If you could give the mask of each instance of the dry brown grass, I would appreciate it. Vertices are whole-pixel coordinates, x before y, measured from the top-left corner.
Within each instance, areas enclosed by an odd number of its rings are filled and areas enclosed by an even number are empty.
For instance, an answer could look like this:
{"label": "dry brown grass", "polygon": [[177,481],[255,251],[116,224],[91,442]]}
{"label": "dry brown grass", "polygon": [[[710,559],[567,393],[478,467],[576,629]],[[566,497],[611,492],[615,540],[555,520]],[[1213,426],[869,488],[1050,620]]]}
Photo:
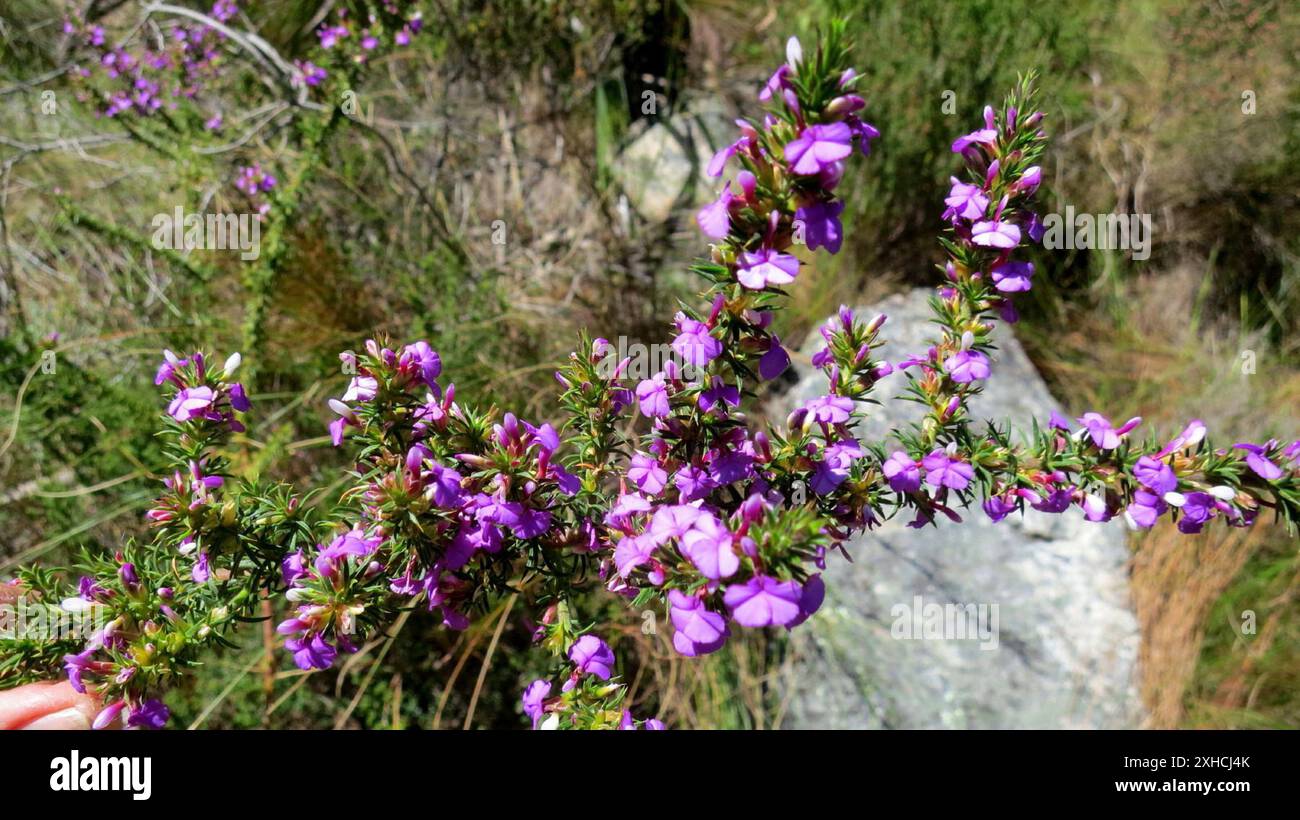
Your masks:
{"label": "dry brown grass", "polygon": [[1148,708],[1151,728],[1174,728],[1182,725],[1185,715],[1185,696],[1195,672],[1205,634],[1206,620],[1212,607],[1267,536],[1261,529],[1227,530],[1219,527],[1195,536],[1185,536],[1170,525],[1163,524],[1138,540],[1132,565],[1131,587],[1142,636],[1140,655],[1142,696]]}
{"label": "dry brown grass", "polygon": [[[1024,328],[1035,359],[1070,412],[1098,409],[1115,417],[1144,416],[1144,429],[1154,429],[1162,436],[1173,435],[1190,417],[1205,419],[1217,446],[1293,433],[1300,399],[1300,373],[1278,350],[1227,325],[1199,326],[1192,320],[1205,269],[1188,262],[1162,273],[1143,276],[1099,297],[1111,310],[1068,309],[1055,333]],[[1288,598],[1251,604],[1268,615],[1260,620],[1260,633],[1234,643],[1228,653],[1215,659],[1217,681],[1197,678],[1208,630],[1221,626],[1209,621],[1212,609],[1242,577],[1243,567],[1263,548],[1293,549],[1294,543],[1269,516],[1262,516],[1258,526],[1247,531],[1214,526],[1201,535],[1185,536],[1166,523],[1134,539],[1131,584],[1142,636],[1140,686],[1154,729],[1198,724],[1191,711],[1248,709],[1260,680],[1260,659],[1276,648],[1276,638],[1294,612],[1294,581]],[[1243,372],[1241,353],[1254,351],[1256,372]]]}

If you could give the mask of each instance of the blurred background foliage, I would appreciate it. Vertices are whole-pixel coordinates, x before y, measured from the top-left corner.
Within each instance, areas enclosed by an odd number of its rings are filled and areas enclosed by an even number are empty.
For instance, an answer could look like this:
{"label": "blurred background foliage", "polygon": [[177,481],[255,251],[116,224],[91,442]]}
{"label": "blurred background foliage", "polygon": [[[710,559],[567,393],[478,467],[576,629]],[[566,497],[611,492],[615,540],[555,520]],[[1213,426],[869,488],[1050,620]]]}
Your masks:
{"label": "blurred background foliage", "polygon": [[[141,515],[160,476],[152,436],[159,405],[151,377],[161,347],[228,352],[240,347],[250,288],[234,253],[159,254],[146,241],[152,216],[175,208],[240,211],[233,168],[250,159],[304,170],[305,182],[269,299],[250,429],[235,460],[242,472],[328,488],[320,504],[337,499],[347,458],[328,446],[324,400],[347,383],[336,356],[377,332],[432,341],[462,399],[510,408],[539,423],[554,411],[551,373],[583,327],[608,338],[660,341],[677,302],[694,292],[683,263],[703,249],[690,215],[708,192],[688,183],[664,217],[650,217],[629,202],[625,153],[657,123],[688,132],[698,113],[747,114],[791,32],[807,38],[832,16],[848,16],[871,121],[884,132],[870,160],[850,170],[845,251],[798,280],[781,335],[793,345],[841,302],[863,304],[896,289],[935,282],[940,206],[954,162],[948,147],[1027,70],[1038,71],[1052,144],[1044,174],[1050,211],[1151,213],[1156,231],[1149,261],[1112,251],[1042,251],[1019,335],[1067,408],[1142,416],[1163,432],[1196,415],[1234,441],[1296,434],[1300,401],[1300,7],[1288,2],[1110,2],[756,0],[433,0],[425,4],[425,34],[359,76],[354,117],[330,130],[312,157],[295,137],[320,126],[305,113],[271,123],[243,144],[215,154],[193,151],[183,131],[150,146],[79,100],[59,69],[68,62],[63,0],[9,0],[0,14],[0,322],[0,576],[22,561],[59,559],[74,545],[106,550],[143,531]],[[1132,585],[1143,633],[1143,690],[1155,726],[1300,726],[1300,571],[1294,539],[1264,527],[1247,536],[1218,530],[1189,539],[1158,530],[1133,541]],[[333,671],[306,677],[288,664],[263,623],[242,631],[242,647],[210,658],[211,672],[170,698],[180,725],[240,727],[519,727],[518,693],[532,671],[527,608],[505,600],[463,633],[449,633],[413,616]],[[779,635],[757,635],[699,662],[675,658],[662,631],[609,596],[593,593],[585,614],[609,625],[638,709],[678,726],[772,728],[783,716],[773,682],[787,672]],[[289,59],[306,52],[318,2],[241,3],[241,17]],[[91,19],[127,29],[140,11],[128,2],[77,3]],[[232,117],[252,79],[247,69],[225,75]],[[56,91],[58,115],[42,114],[42,90]],[[1243,611],[1257,613],[1257,633],[1242,633]]]}

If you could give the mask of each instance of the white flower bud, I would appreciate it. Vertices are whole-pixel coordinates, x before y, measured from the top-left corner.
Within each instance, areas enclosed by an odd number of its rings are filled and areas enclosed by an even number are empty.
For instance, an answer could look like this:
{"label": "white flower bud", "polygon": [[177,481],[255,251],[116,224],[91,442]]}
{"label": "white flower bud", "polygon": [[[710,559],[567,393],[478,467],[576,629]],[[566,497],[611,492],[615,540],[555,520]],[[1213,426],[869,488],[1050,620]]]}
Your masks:
{"label": "white flower bud", "polygon": [[347,418],[353,415],[352,409],[347,405],[337,399],[330,398],[328,402],[329,407],[338,415]]}
{"label": "white flower bud", "polygon": [[1172,506],[1181,508],[1186,502],[1185,496],[1180,493],[1173,491],[1171,491],[1164,494],[1163,500]]}
{"label": "white flower bud", "polygon": [[787,42],[786,47],[786,55],[788,64],[793,68],[803,61],[803,53],[801,44],[797,37],[791,36]]}
{"label": "white flower bud", "polygon": [[224,374],[228,377],[234,374],[237,370],[242,362],[241,353],[235,352],[228,357],[224,365]]}

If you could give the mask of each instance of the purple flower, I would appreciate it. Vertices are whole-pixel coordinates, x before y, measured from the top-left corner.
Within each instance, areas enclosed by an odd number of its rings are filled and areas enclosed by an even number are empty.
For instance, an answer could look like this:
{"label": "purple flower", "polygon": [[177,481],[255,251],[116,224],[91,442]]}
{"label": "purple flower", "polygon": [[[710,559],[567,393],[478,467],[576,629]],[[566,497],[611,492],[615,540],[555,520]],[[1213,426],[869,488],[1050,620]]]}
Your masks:
{"label": "purple flower", "polygon": [[979,185],[963,183],[951,177],[952,186],[949,195],[945,199],[946,209],[942,218],[949,220],[964,219],[969,221],[983,218],[991,201]]}
{"label": "purple flower", "polygon": [[700,517],[706,514],[697,507],[686,504],[676,505],[659,507],[654,513],[648,532],[655,543],[662,544],[673,538],[681,538]]}
{"label": "purple flower", "polygon": [[943,368],[955,383],[967,383],[986,378],[990,375],[989,359],[982,352],[971,350],[962,350],[944,360]]}
{"label": "purple flower", "polygon": [[356,376],[351,379],[347,390],[341,398],[343,402],[359,401],[364,403],[372,400],[377,396],[378,382],[374,377],[366,376]]}
{"label": "purple flower", "polygon": [[238,13],[238,7],[235,0],[216,0],[211,9],[211,16],[215,19],[221,22],[227,22]]}
{"label": "purple flower", "polygon": [[240,383],[235,383],[230,386],[230,402],[233,409],[240,412],[246,412],[250,409],[251,405],[247,397],[244,386]]}
{"label": "purple flower", "polygon": [[179,386],[180,382],[176,374],[176,370],[186,365],[188,360],[178,358],[171,350],[163,350],[164,360],[157,371],[155,378],[155,385],[160,385],[167,381],[173,381]]}
{"label": "purple flower", "polygon": [[1037,213],[1030,213],[1025,229],[1031,241],[1035,243],[1040,243],[1045,233],[1045,225]]}
{"label": "purple flower", "polygon": [[[880,137],[880,131],[872,125],[861,120],[857,117],[850,115],[845,121],[854,136],[858,141],[859,152],[865,157],[870,155],[870,141]],[[856,101],[861,98],[851,97]]]}
{"label": "purple flower", "polygon": [[714,239],[725,239],[730,231],[730,205],[734,198],[728,181],[723,187],[716,201],[703,207],[697,212],[696,219],[698,226],[705,236]]}
{"label": "purple flower", "polygon": [[603,680],[607,680],[611,677],[615,659],[612,651],[605,642],[595,635],[589,634],[580,637],[572,646],[569,651],[568,657],[575,665],[579,674],[592,674]]}
{"label": "purple flower", "polygon": [[959,491],[966,488],[975,475],[971,465],[952,456],[943,449],[936,449],[923,459],[922,464],[926,472],[925,482],[934,487],[947,487]]}
{"label": "purple flower", "polygon": [[713,459],[708,466],[708,472],[716,485],[721,486],[748,479],[754,476],[754,458],[743,451],[730,451],[722,454]]}
{"label": "purple flower", "polygon": [[697,400],[697,404],[700,410],[707,413],[716,407],[725,415],[727,405],[739,407],[740,399],[738,388],[727,384],[720,376],[714,375],[709,387],[700,393]]}
{"label": "purple flower", "polygon": [[848,157],[852,151],[852,132],[846,123],[838,122],[824,125],[815,125],[805,128],[798,138],[785,145],[784,152],[786,161],[791,164],[791,169],[795,174],[808,175],[820,173],[834,163]]}
{"label": "purple flower", "polygon": [[813,422],[825,424],[840,424],[848,421],[854,408],[853,400],[847,397],[835,395],[828,395],[815,398],[805,403],[802,408]]}
{"label": "purple flower", "polygon": [[643,492],[652,496],[657,495],[665,488],[667,481],[667,474],[654,457],[643,453],[635,453],[631,459],[627,474],[629,479]]}
{"label": "purple flower", "polygon": [[741,253],[737,271],[737,278],[744,287],[754,290],[762,290],[771,285],[784,285],[794,281],[800,270],[799,260],[792,255],[781,253],[771,248],[761,248],[755,253],[745,252]]}
{"label": "purple flower", "polygon": [[782,374],[790,364],[790,356],[782,346],[779,338],[774,333],[770,339],[769,349],[760,358],[758,367],[760,376],[766,380],[773,380]]}
{"label": "purple flower", "polygon": [[972,229],[972,243],[978,246],[1005,249],[1015,248],[1021,240],[1020,228],[1013,223],[995,219],[976,222]]}
{"label": "purple flower", "polygon": [[1068,433],[1071,429],[1070,422],[1056,410],[1052,410],[1049,416],[1049,427],[1057,429]]}
{"label": "purple flower", "polygon": [[321,47],[325,49],[329,49],[336,45],[340,40],[349,36],[348,28],[341,26],[333,27],[322,27],[318,32]]}
{"label": "purple flower", "polygon": [[1031,279],[1034,272],[1034,266],[1031,262],[1009,261],[992,268],[991,277],[996,289],[1002,292],[1022,292],[1030,290],[1032,286]]}
{"label": "purple flower", "polygon": [[974,144],[985,145],[994,145],[997,141],[998,137],[998,133],[995,129],[989,128],[978,130],[959,138],[953,142],[951,149],[953,153],[961,153],[969,146]]}
{"label": "purple flower", "polygon": [[713,652],[725,645],[728,631],[724,617],[707,609],[698,597],[687,595],[673,588],[668,592],[670,619],[674,626],[673,644],[679,653],[689,658]]}
{"label": "purple flower", "polygon": [[648,536],[644,534],[638,536],[626,535],[619,540],[614,552],[614,563],[620,577],[627,578],[635,568],[649,562],[656,547],[654,540]]}
{"label": "purple flower", "polygon": [[91,728],[95,730],[101,730],[106,728],[112,724],[120,715],[126,705],[124,701],[119,700],[109,704],[102,709],[96,717]]}
{"label": "purple flower", "polygon": [[687,318],[680,314],[677,323],[679,334],[671,344],[673,350],[687,363],[696,367],[703,367],[722,353],[722,343],[711,336],[709,327],[701,322]]}
{"label": "purple flower", "polygon": [[795,619],[786,625],[789,630],[802,623],[818,611],[825,598],[825,585],[819,573],[808,578],[801,588],[799,605],[800,613]]}
{"label": "purple flower", "polygon": [[1109,420],[1103,415],[1093,412],[1088,412],[1078,419],[1085,429],[1096,446],[1104,451],[1119,447],[1123,436],[1140,424],[1142,418],[1134,417],[1119,428],[1113,428]]}
{"label": "purple flower", "polygon": [[427,342],[418,341],[404,347],[399,358],[399,366],[411,365],[419,369],[422,380],[432,388],[441,372],[442,366],[439,354],[430,347]]}
{"label": "purple flower", "polygon": [[1203,527],[1213,516],[1215,512],[1215,498],[1209,494],[1202,492],[1192,492],[1183,497],[1180,507],[1181,513],[1178,523],[1178,529],[1185,534],[1192,534],[1199,533]]}
{"label": "purple flower", "polygon": [[348,426],[360,426],[360,422],[352,408],[337,399],[330,399],[328,403],[331,410],[340,416],[328,424],[333,446],[337,447],[341,445],[343,439],[344,429]]}
{"label": "purple flower", "polygon": [[300,88],[306,86],[317,86],[326,78],[327,74],[325,70],[310,61],[295,60],[293,65],[295,70],[290,79],[291,87]]}
{"label": "purple flower", "polygon": [[323,670],[331,667],[337,655],[337,650],[319,635],[308,637],[300,638],[290,638],[285,641],[285,648],[292,653],[295,664],[302,670]]}
{"label": "purple flower", "polygon": [[283,580],[286,585],[292,585],[299,579],[306,576],[308,574],[305,566],[304,553],[300,548],[299,550],[286,556],[281,562],[282,576]]}
{"label": "purple flower", "polygon": [[1050,485],[1045,488],[1046,494],[1036,498],[1030,502],[1033,508],[1042,512],[1054,514],[1059,514],[1070,508],[1074,494],[1074,487],[1068,485]]}
{"label": "purple flower", "polygon": [[1197,445],[1205,436],[1207,429],[1203,421],[1199,419],[1192,419],[1183,431],[1156,454],[1155,458],[1161,458],[1172,452]]}
{"label": "purple flower", "polygon": [[431,478],[426,490],[426,498],[430,497],[436,506],[445,509],[450,509],[458,506],[462,497],[461,487],[462,477],[456,470],[434,462],[430,464],[429,471]]}
{"label": "purple flower", "polygon": [[670,408],[665,379],[661,372],[649,379],[642,380],[635,390],[641,413],[647,417],[656,418],[669,416]]}
{"label": "purple flower", "polygon": [[791,66],[787,63],[780,66],[769,79],[760,93],[758,99],[763,102],[771,100],[773,96],[790,87],[788,77],[791,71]]}
{"label": "purple flower", "polygon": [[1016,509],[1016,502],[1009,497],[1005,496],[990,496],[983,503],[982,508],[993,522],[1000,522]]}
{"label": "purple flower", "polygon": [[704,577],[714,581],[728,578],[739,569],[739,558],[733,547],[733,533],[712,514],[704,513],[694,522],[692,526],[680,539],[680,551],[700,572]]}
{"label": "purple flower", "polygon": [[1167,507],[1160,495],[1139,490],[1134,493],[1134,500],[1126,510],[1126,516],[1134,526],[1145,529],[1153,526],[1161,515],[1166,511]]}
{"label": "purple flower", "polygon": [[1112,514],[1104,500],[1097,496],[1089,494],[1085,494],[1080,503],[1085,515],[1086,520],[1093,522],[1100,523],[1110,520]]}
{"label": "purple flower", "polygon": [[1040,166],[1033,166],[1025,170],[1025,171],[1015,185],[1017,193],[1028,195],[1036,191],[1041,183],[1042,175],[1042,170]]}
{"label": "purple flower", "polygon": [[810,251],[824,246],[830,254],[835,254],[841,249],[843,235],[842,226],[839,217],[844,208],[844,203],[840,201],[827,202],[815,202],[798,208],[795,215],[795,222],[803,226],[803,240]]}
{"label": "purple flower", "polygon": [[522,695],[523,710],[526,715],[532,719],[533,726],[535,729],[543,714],[545,700],[548,696],[552,688],[551,682],[546,680],[538,679],[529,684]]}
{"label": "purple flower", "polygon": [[919,467],[914,460],[903,451],[894,451],[882,465],[882,472],[886,477],[890,486],[894,491],[902,493],[914,492],[920,488],[921,478]]}
{"label": "purple flower", "polygon": [[[706,174],[710,177],[720,177],[727,162],[730,158],[740,151],[747,150],[752,143],[751,136],[745,135],[735,142],[717,151],[707,167]],[[748,123],[742,123],[742,128],[748,127]]]}
{"label": "purple flower", "polygon": [[380,537],[366,538],[362,531],[353,529],[335,538],[327,548],[321,550],[320,557],[332,561],[347,556],[358,558],[365,558],[373,554],[384,539]]}
{"label": "purple flower", "polygon": [[513,534],[517,537],[523,539],[536,538],[549,531],[551,524],[551,515],[548,511],[531,509],[525,507],[520,510],[517,521],[510,527]]}
{"label": "purple flower", "polygon": [[169,405],[168,412],[177,422],[185,422],[195,418],[204,417],[209,411],[215,399],[214,391],[206,385],[181,389]]}
{"label": "purple flower", "polygon": [[1156,495],[1161,497],[1165,494],[1176,490],[1178,483],[1177,476],[1169,465],[1163,461],[1147,456],[1142,456],[1136,462],[1133,469],[1133,474],[1139,483],[1150,490]]}
{"label": "purple flower", "polygon": [[77,693],[86,694],[86,688],[82,677],[91,665],[95,650],[88,648],[77,654],[69,654],[64,656],[64,669],[72,687]]}
{"label": "purple flower", "polygon": [[126,723],[129,728],[139,728],[162,729],[171,715],[169,709],[161,700],[151,699],[136,707],[129,709]]}
{"label": "purple flower", "polygon": [[112,594],[106,589],[97,583],[95,579],[89,576],[82,576],[78,583],[78,595],[84,600],[91,602],[108,598]]}
{"label": "purple flower", "polygon": [[197,584],[202,584],[210,580],[211,576],[208,553],[204,551],[199,553],[198,557],[191,571],[192,580]]}
{"label": "purple flower", "polygon": [[724,600],[734,620],[744,626],[753,628],[788,625],[801,615],[802,589],[793,581],[780,581],[767,575],[756,575],[744,584],[729,586],[724,594]]}
{"label": "purple flower", "polygon": [[864,452],[857,441],[851,439],[844,441],[840,441],[823,449],[822,458],[818,463],[810,486],[816,494],[823,495],[831,492],[848,478],[849,473],[855,461],[863,456]]}
{"label": "purple flower", "polygon": [[1265,456],[1268,448],[1249,443],[1236,443],[1233,448],[1247,450],[1246,463],[1258,476],[1268,481],[1274,481],[1284,476],[1284,471],[1276,464]]}
{"label": "purple flower", "polygon": [[688,465],[679,469],[674,476],[674,483],[684,501],[691,501],[703,498],[716,488],[717,484],[712,477],[702,468],[692,465]]}

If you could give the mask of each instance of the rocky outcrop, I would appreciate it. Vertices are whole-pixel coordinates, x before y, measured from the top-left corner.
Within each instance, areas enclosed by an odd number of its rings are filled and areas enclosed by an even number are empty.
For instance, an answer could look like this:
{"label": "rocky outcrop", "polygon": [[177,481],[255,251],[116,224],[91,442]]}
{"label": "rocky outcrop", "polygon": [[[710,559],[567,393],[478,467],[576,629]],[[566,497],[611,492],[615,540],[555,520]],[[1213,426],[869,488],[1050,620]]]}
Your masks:
{"label": "rocky outcrop", "polygon": [[[1139,637],[1128,589],[1126,536],[1122,522],[1099,525],[1085,522],[1077,510],[1056,516],[1030,511],[994,525],[979,509],[964,512],[962,525],[940,519],[938,528],[911,529],[898,519],[852,540],[847,547],[854,561],[828,560],[826,601],[816,616],[791,634],[794,662],[784,726],[790,728],[1111,728],[1139,726],[1143,716],[1135,680]],[[1045,419],[1057,405],[1013,334],[999,327],[992,373],[984,393],[971,402],[975,415],[1026,429],[1032,418]],[[918,289],[861,309],[861,316],[887,313],[885,358],[893,361],[924,350],[935,333],[926,299],[933,291]],[[880,384],[862,438],[877,441],[886,431],[919,416],[919,405],[887,399],[900,394],[906,379],[895,373]],[[805,366],[795,387],[779,400],[772,414],[783,416],[796,405],[825,392],[825,376]],[[822,340],[816,335],[805,352],[811,354]]]}

